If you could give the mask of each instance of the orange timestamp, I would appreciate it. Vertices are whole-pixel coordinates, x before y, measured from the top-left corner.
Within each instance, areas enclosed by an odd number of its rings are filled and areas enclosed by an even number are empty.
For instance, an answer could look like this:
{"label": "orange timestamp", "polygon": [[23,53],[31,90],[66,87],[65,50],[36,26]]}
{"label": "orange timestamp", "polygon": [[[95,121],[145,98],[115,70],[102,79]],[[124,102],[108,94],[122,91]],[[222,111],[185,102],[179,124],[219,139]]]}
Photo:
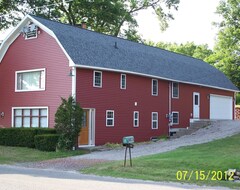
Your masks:
{"label": "orange timestamp", "polygon": [[207,170],[208,171],[202,170],[189,170],[191,171],[184,170],[180,170],[176,172],[176,179],[180,181],[188,181],[192,180],[203,181],[211,180],[212,181],[229,180],[234,180],[233,175],[234,177],[234,172],[225,171]]}

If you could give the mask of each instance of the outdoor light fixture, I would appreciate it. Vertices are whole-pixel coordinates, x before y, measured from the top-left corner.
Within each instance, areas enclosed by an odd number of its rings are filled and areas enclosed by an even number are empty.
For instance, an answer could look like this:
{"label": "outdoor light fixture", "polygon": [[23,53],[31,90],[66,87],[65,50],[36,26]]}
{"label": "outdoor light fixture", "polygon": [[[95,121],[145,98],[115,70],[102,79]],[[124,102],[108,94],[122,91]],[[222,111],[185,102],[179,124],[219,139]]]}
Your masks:
{"label": "outdoor light fixture", "polygon": [[73,71],[73,69],[70,69],[70,71],[68,75],[68,76],[73,77],[74,76]]}
{"label": "outdoor light fixture", "polygon": [[4,112],[1,112],[0,114],[1,118],[4,118]]}

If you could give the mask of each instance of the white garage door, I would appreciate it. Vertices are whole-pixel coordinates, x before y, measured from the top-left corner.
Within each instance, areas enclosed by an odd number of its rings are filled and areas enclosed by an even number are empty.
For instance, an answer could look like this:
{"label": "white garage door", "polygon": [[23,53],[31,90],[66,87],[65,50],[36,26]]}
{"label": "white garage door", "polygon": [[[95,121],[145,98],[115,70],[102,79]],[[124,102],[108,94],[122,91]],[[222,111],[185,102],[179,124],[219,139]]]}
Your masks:
{"label": "white garage door", "polygon": [[232,119],[233,115],[233,102],[232,97],[224,96],[210,95],[210,119]]}

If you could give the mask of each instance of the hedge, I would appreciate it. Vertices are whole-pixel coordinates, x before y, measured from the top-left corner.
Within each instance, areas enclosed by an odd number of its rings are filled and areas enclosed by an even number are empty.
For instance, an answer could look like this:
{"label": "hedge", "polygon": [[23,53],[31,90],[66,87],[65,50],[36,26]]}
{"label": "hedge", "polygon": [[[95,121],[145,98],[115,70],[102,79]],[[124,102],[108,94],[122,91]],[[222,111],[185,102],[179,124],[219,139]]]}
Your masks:
{"label": "hedge", "polygon": [[34,138],[35,145],[36,149],[43,151],[55,151],[56,149],[56,148],[58,141],[59,135],[55,134],[46,134],[42,135],[36,135]]}
{"label": "hedge", "polygon": [[50,134],[56,134],[56,130],[55,129],[43,128],[0,128],[0,145],[11,146],[17,146],[33,148],[35,147],[34,141],[34,137],[35,135]]}

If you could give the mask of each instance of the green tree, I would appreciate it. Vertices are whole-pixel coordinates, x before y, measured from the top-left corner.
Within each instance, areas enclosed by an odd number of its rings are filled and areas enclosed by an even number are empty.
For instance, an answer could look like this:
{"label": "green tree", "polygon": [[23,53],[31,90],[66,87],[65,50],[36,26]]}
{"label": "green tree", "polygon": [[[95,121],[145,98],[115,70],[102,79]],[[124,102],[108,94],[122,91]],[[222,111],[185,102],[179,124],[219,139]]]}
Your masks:
{"label": "green tree", "polygon": [[71,0],[20,0],[0,0],[0,12],[4,17],[5,21],[0,23],[0,30],[5,29],[12,25],[16,24],[22,16],[28,13],[48,18],[49,19],[56,20],[76,26],[85,21],[92,30],[116,36],[121,36],[128,37],[136,41],[140,41],[140,37],[137,33],[136,27],[138,26],[136,19],[134,17],[139,11],[150,8],[154,10],[159,19],[161,27],[163,30],[167,28],[169,19],[173,19],[173,15],[168,11],[173,9],[177,10],[180,0],[107,0]]}
{"label": "green tree", "polygon": [[229,0],[225,1],[221,1],[217,9],[217,13],[222,16],[222,22],[214,24],[219,27],[219,31],[216,43],[214,49],[214,54],[209,57],[209,61],[228,76],[229,79],[240,89],[240,23],[240,0]]}
{"label": "green tree", "polygon": [[208,62],[208,60],[209,56],[213,54],[213,51],[210,49],[209,49],[207,44],[199,45],[194,44],[194,42],[188,42],[184,44],[170,43],[159,42],[155,44],[154,42],[147,42],[147,44],[171,51],[182,54],[186,55],[203,60],[207,62]]}
{"label": "green tree", "polygon": [[57,131],[58,135],[59,133],[58,149],[63,150],[71,150],[76,144],[78,135],[79,135],[81,128],[83,111],[79,104],[78,104],[71,95],[67,100],[63,98],[61,98],[62,102],[60,106],[58,108],[55,115],[55,127]]}

